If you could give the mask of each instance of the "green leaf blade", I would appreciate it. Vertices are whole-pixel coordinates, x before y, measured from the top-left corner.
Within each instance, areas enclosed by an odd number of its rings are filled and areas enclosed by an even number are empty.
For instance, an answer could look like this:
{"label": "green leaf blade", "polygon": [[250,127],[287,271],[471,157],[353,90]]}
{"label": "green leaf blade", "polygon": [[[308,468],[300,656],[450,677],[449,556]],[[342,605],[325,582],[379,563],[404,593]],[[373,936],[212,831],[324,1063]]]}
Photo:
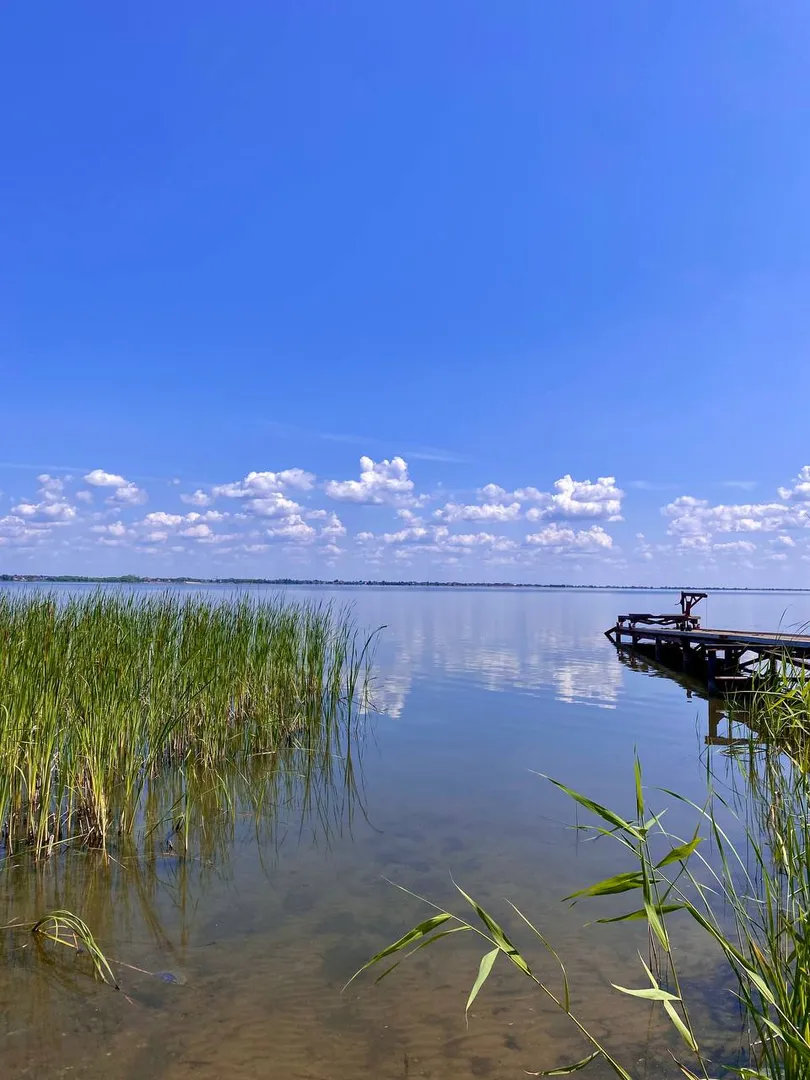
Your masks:
{"label": "green leaf blade", "polygon": [[597,1050],[581,1060],[570,1065],[561,1067],[554,1069],[527,1073],[529,1076],[542,1077],[567,1076],[586,1067],[597,1058],[602,1056],[602,1050]]}
{"label": "green leaf blade", "polygon": [[468,1014],[470,1008],[477,996],[481,988],[491,973],[494,964],[501,950],[499,947],[495,948],[482,956],[479,967],[478,973],[472,988],[465,1007],[465,1018]]}
{"label": "green leaf blade", "polygon": [[563,898],[563,902],[589,896],[613,895],[640,888],[643,884],[643,877],[640,871],[632,871],[618,874],[575,892]]}
{"label": "green leaf blade", "polygon": [[643,988],[639,989],[627,988],[617,984],[611,983],[614,989],[626,995],[647,1000],[667,1002],[676,1001],[680,1001],[680,998],[658,987]]}

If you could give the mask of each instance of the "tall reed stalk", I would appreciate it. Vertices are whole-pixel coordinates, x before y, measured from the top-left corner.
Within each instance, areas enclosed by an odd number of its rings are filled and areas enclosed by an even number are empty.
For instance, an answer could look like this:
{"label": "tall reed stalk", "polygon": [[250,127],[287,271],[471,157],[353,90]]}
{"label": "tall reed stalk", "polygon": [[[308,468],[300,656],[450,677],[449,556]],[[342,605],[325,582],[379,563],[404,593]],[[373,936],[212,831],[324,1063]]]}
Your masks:
{"label": "tall reed stalk", "polygon": [[327,754],[335,734],[365,702],[371,640],[360,637],[349,611],[322,604],[237,599],[212,602],[202,596],[152,595],[100,591],[67,599],[43,592],[0,593],[0,849],[10,853],[27,844],[39,854],[74,839],[106,848],[112,836],[132,833],[148,805],[154,778],[171,770],[178,790],[173,812],[180,823],[192,813],[190,803],[202,790],[211,790],[226,767],[295,746],[305,749],[315,744]]}

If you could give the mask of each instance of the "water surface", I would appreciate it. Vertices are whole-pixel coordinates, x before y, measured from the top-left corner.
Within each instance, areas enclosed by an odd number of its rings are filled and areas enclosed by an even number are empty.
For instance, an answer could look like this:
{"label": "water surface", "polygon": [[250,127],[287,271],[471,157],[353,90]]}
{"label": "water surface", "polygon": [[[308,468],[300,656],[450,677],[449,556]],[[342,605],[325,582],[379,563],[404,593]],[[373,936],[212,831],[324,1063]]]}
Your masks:
{"label": "water surface", "polygon": [[[4,1077],[204,1078],[513,1077],[582,1057],[588,1048],[515,970],[499,964],[464,1025],[464,1006],[482,949],[459,935],[435,950],[424,950],[376,987],[371,976],[340,990],[363,961],[425,914],[421,905],[388,882],[395,882],[440,904],[462,906],[449,875],[503,917],[521,943],[530,942],[503,898],[508,897],[539,925],[563,955],[580,1013],[636,1076],[671,1075],[672,1036],[655,1011],[629,1003],[608,984],[643,985],[636,950],[645,943],[637,928],[585,925],[613,908],[562,905],[560,897],[619,868],[614,849],[577,841],[574,807],[536,773],[557,777],[600,801],[632,815],[632,761],[638,750],[650,789],[662,784],[698,799],[706,788],[702,762],[711,717],[707,701],[660,673],[622,664],[602,632],[626,609],[670,610],[673,594],[478,589],[290,589],[291,597],[354,603],[358,621],[371,629],[384,623],[376,658],[374,698],[378,711],[357,735],[351,779],[339,768],[306,799],[288,790],[257,822],[244,806],[237,816],[213,815],[196,858],[157,848],[147,858],[125,850],[105,867],[94,853],[72,852],[33,869],[20,864],[0,877],[0,923],[29,918],[52,906],[74,909],[89,922],[105,952],[119,961],[120,993],[90,980],[83,956],[67,961],[19,936],[4,938],[0,969],[0,1054]],[[681,928],[680,961],[700,1008],[709,1046],[729,1063],[740,1035],[719,962],[688,927]],[[770,594],[714,594],[703,625],[766,629],[804,623],[810,616],[810,596]],[[553,982],[553,966],[527,945],[540,970]]]}

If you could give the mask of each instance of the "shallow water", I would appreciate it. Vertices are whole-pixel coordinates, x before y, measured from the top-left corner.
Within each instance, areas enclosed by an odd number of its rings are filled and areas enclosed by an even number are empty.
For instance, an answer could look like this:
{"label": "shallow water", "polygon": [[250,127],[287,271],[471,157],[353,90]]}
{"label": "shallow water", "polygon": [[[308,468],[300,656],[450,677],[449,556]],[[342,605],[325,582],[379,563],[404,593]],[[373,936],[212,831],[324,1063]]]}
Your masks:
{"label": "shallow water", "polygon": [[[21,864],[0,876],[0,924],[59,906],[81,913],[116,966],[121,993],[88,978],[87,957],[59,955],[21,935],[5,936],[0,964],[0,1057],[3,1077],[209,1078],[514,1077],[583,1057],[588,1048],[515,970],[499,963],[464,1024],[464,1007],[482,949],[460,935],[420,953],[377,986],[369,975],[340,990],[365,959],[424,916],[424,907],[388,882],[394,882],[435,901],[463,906],[449,875],[505,919],[520,944],[529,943],[505,896],[541,927],[563,956],[581,1014],[635,1076],[672,1074],[667,1048],[677,1047],[657,1013],[610,990],[610,981],[639,987],[644,981],[636,953],[646,942],[638,928],[585,924],[622,907],[562,905],[562,895],[621,868],[609,846],[577,843],[574,807],[535,772],[553,775],[603,803],[632,814],[632,759],[638,749],[648,786],[663,785],[699,799],[703,793],[705,740],[718,712],[673,680],[621,663],[602,633],[620,611],[641,606],[669,610],[673,594],[452,589],[292,590],[291,596],[354,602],[358,622],[371,628],[385,624],[376,656],[375,715],[361,731],[354,749],[355,785],[337,768],[308,806],[287,798],[267,812],[259,830],[249,813],[209,822],[205,847],[190,860],[168,849],[143,859],[125,851],[105,867],[94,853],[70,852],[35,869]],[[686,925],[679,937],[680,956],[709,1046],[726,1063],[734,1061],[740,1026],[717,959]],[[719,593],[710,597],[704,625],[768,629],[807,621],[810,596]],[[554,983],[554,967],[528,946],[541,971]],[[672,807],[669,827],[689,827],[689,818]]]}

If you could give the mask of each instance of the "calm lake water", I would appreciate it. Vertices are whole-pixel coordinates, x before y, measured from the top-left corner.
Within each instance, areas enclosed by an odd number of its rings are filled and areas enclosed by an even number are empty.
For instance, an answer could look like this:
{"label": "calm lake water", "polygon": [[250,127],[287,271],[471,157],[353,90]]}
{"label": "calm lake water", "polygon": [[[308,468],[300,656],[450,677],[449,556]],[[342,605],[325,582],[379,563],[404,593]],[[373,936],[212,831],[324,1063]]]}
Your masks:
{"label": "calm lake water", "polygon": [[[583,1057],[588,1048],[516,970],[500,962],[464,1024],[464,1006],[483,949],[461,934],[417,955],[377,986],[369,975],[340,990],[361,963],[427,913],[392,881],[438,903],[464,908],[449,875],[501,916],[552,984],[559,980],[505,901],[506,896],[546,933],[565,961],[580,1014],[636,1076],[672,1075],[668,1048],[679,1049],[656,1012],[610,990],[610,982],[643,986],[637,951],[646,945],[638,927],[585,925],[621,906],[560,904],[561,896],[626,866],[608,842],[584,843],[569,828],[576,808],[536,772],[555,777],[632,817],[632,756],[637,748],[649,789],[662,784],[699,800],[705,791],[705,739],[719,711],[671,679],[623,664],[602,633],[624,609],[671,610],[674,594],[476,589],[288,589],[290,597],[351,602],[362,627],[383,626],[376,657],[374,698],[378,711],[362,728],[353,751],[354,782],[337,766],[303,807],[294,787],[269,810],[259,828],[247,813],[211,815],[201,858],[124,858],[105,867],[95,853],[72,852],[33,869],[20,864],[0,876],[0,924],[62,906],[84,916],[106,953],[120,962],[121,994],[92,981],[81,960],[37,954],[27,938],[5,936],[0,964],[0,1059],[4,1077],[214,1078],[517,1077]],[[720,1060],[734,1062],[740,1026],[718,957],[685,925],[679,939],[681,963],[708,1043]],[[810,620],[810,595],[712,594],[702,620],[706,626],[770,629]],[[669,827],[689,829],[690,818],[672,806]],[[658,809],[672,801],[651,791],[651,801]],[[174,982],[147,973],[172,972]]]}

